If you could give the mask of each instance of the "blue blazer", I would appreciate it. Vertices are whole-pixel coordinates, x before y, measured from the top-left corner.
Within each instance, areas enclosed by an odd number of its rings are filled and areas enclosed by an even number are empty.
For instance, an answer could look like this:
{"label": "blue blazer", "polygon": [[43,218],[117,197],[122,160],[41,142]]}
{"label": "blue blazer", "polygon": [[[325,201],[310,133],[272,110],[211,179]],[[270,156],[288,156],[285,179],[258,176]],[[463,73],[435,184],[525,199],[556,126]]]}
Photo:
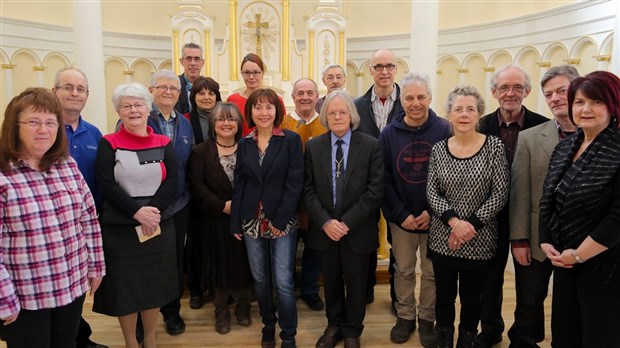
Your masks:
{"label": "blue blazer", "polygon": [[296,215],[304,184],[304,158],[300,136],[293,132],[284,130],[284,136],[272,136],[261,165],[259,163],[258,145],[251,137],[242,137],[238,144],[237,156],[234,179],[234,186],[231,211],[231,234],[243,233],[241,224],[241,220],[248,220],[256,217],[259,201],[262,201],[265,217],[270,220],[277,229],[284,230],[288,222]]}

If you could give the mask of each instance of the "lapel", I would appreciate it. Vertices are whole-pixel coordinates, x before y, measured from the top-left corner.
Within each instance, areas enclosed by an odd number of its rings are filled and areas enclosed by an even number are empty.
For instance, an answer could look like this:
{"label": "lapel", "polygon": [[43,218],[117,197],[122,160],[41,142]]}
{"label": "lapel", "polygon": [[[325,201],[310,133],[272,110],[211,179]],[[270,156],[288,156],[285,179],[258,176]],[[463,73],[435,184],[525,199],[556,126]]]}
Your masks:
{"label": "lapel", "polygon": [[344,189],[346,193],[346,191],[350,181],[353,176],[351,173],[354,168],[359,168],[358,162],[361,160],[361,151],[354,151],[354,150],[363,148],[358,144],[361,142],[360,138],[357,133],[357,131],[352,131],[350,145],[349,143],[348,157],[347,159],[344,183],[345,185]]}
{"label": "lapel", "polygon": [[258,147],[255,141],[251,138],[244,138],[242,143],[244,148],[244,165],[247,164],[254,175],[258,181],[262,183],[262,177],[261,166],[259,163]]}
{"label": "lapel", "polygon": [[316,181],[315,185],[318,187],[325,188],[320,190],[322,192],[329,192],[330,201],[333,201],[333,184],[331,156],[331,131],[328,131],[317,138],[318,143],[317,146],[316,157],[313,164],[317,166],[317,175],[315,179]]}
{"label": "lapel", "polygon": [[552,121],[546,123],[542,130],[539,134],[539,142],[540,146],[547,156],[547,158],[550,158],[553,152],[553,151],[559,140],[556,122],[552,120]]}

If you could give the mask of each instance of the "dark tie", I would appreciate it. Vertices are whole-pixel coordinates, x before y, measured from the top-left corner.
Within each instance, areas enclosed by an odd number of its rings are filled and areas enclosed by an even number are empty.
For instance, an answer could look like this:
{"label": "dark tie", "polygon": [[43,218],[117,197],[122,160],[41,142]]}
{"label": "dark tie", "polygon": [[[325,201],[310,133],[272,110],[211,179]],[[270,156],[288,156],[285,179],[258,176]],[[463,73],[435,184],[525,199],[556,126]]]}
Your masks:
{"label": "dark tie", "polygon": [[335,143],[337,144],[336,157],[335,156],[336,162],[336,201],[335,210],[338,217],[342,212],[344,185],[345,170],[344,169],[344,158],[341,144],[344,142],[340,139]]}

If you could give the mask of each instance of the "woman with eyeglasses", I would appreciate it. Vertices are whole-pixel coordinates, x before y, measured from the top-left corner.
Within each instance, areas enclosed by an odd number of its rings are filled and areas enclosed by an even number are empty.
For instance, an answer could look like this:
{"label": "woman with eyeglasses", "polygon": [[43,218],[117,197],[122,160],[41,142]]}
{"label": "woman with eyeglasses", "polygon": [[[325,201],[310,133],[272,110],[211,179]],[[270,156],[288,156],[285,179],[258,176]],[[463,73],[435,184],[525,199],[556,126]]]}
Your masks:
{"label": "woman with eyeglasses", "polygon": [[29,88],[13,99],[7,107],[0,137],[0,337],[11,347],[74,347],[86,292],[96,293],[106,270],[100,229],[93,197],[74,160],[68,153],[61,106],[55,95],[43,88]]}
{"label": "woman with eyeglasses", "polygon": [[177,163],[172,142],[167,136],[156,134],[146,122],[152,106],[152,95],[143,85],[134,83],[117,86],[112,97],[113,104],[122,122],[118,132],[106,135],[100,140],[95,164],[97,179],[104,197],[102,213],[100,217],[108,273],[94,299],[93,312],[118,317],[125,341],[125,347],[137,348],[136,327],[138,312],[141,317],[144,333],[143,347],[150,348],[156,347],[155,337],[159,308],[177,298],[179,290],[177,281],[176,242],[172,205],[177,190]]}
{"label": "woman with eyeglasses", "polygon": [[209,284],[215,287],[214,301],[216,322],[214,327],[219,334],[227,334],[231,329],[231,315],[228,301],[231,296],[236,300],[235,314],[238,323],[243,326],[251,325],[250,310],[250,288],[253,281],[248,262],[245,240],[237,240],[230,235],[230,217],[235,165],[237,160],[237,143],[241,137],[242,127],[242,115],[233,103],[219,103],[210,115],[209,138],[203,143],[198,145],[193,149],[188,168],[190,191],[198,211],[197,233],[203,236],[199,248],[203,251],[202,270],[203,284]]}
{"label": "woman with eyeglasses", "polygon": [[[246,121],[245,110],[245,106],[248,98],[254,90],[262,87],[262,83],[266,66],[261,58],[256,53],[248,53],[243,59],[241,65],[241,72],[245,85],[245,89],[241,92],[230,95],[227,99],[227,101],[235,104],[241,112],[244,119],[243,126],[242,135],[245,136],[251,132],[253,128],[249,127]],[[283,107],[284,107],[284,103],[281,97],[278,97]]]}

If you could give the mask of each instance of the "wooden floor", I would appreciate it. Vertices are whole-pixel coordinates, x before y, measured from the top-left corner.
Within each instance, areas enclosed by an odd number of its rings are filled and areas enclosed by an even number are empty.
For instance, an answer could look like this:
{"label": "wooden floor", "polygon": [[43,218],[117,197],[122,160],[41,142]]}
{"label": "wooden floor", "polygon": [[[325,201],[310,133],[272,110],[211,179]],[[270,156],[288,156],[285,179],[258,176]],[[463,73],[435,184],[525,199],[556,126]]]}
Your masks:
{"label": "wooden floor", "polygon": [[[262,325],[259,318],[257,304],[252,303],[252,316],[253,324],[249,327],[242,327],[235,323],[233,314],[233,323],[231,332],[223,336],[214,331],[214,315],[212,303],[208,303],[200,310],[189,309],[187,293],[182,300],[182,307],[181,314],[188,328],[184,334],[177,336],[169,336],[165,331],[164,325],[161,319],[158,327],[157,340],[159,348],[228,347],[260,347],[260,342]],[[417,329],[409,342],[403,345],[398,345],[391,342],[388,336],[396,318],[390,312],[389,285],[379,283],[375,290],[375,302],[368,306],[364,324],[365,328],[360,341],[364,347],[421,347]],[[93,331],[92,339],[96,342],[107,345],[111,348],[118,348],[125,347],[119,324],[116,318],[96,314],[91,311],[92,303],[92,298],[87,296],[83,314],[86,320],[91,324]],[[299,322],[298,333],[296,338],[298,347],[313,347],[326,326],[326,319],[323,311],[316,312],[309,309],[302,301],[298,300],[298,312]],[[513,275],[506,273],[504,292],[503,315],[507,330],[512,323],[515,300]],[[542,347],[550,347],[550,297],[546,303],[547,333],[548,338],[538,345]],[[504,331],[504,340],[497,347],[508,348],[509,342]],[[6,347],[5,343],[0,343],[0,347]],[[340,342],[339,347],[344,346]]]}

